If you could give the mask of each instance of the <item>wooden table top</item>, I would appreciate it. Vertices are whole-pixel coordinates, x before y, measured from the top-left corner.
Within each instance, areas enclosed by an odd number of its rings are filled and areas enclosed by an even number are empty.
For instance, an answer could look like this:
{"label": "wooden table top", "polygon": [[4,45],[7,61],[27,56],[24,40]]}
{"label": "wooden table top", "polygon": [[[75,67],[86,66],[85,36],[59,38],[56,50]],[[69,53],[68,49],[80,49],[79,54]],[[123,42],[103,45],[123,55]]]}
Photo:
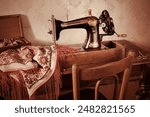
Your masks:
{"label": "wooden table top", "polygon": [[123,40],[118,40],[114,41],[117,42],[124,46],[126,48],[126,52],[131,51],[135,52],[135,58],[133,64],[134,65],[149,64],[150,62],[150,53],[137,46],[133,43],[129,42],[131,41]]}
{"label": "wooden table top", "polygon": [[[113,52],[109,53],[106,53],[108,57],[106,58],[105,54],[103,55],[101,55],[100,50],[97,51],[97,50],[92,51],[88,50],[90,51],[83,50],[81,46],[83,45],[81,44],[76,44],[72,45],[68,45],[73,48],[79,49],[76,55],[77,57],[72,58],[72,57],[65,58],[63,61],[64,63],[65,68],[66,66],[65,71],[66,73],[70,73],[71,69],[71,64],[75,63],[77,61],[81,62],[84,61],[88,62],[90,61],[94,61],[94,56],[97,56],[103,59],[107,59],[109,58],[113,59],[114,56],[116,56],[114,53],[114,50]],[[123,47],[125,48],[125,55],[128,51],[132,51],[135,52],[135,58],[133,64],[133,65],[137,65],[148,64],[150,63],[150,53],[149,53],[145,51],[141,48],[138,47],[134,44],[126,40],[114,40],[111,42],[119,44]],[[92,59],[90,60],[86,60],[86,55],[86,54],[91,54]],[[108,41],[104,42],[103,41],[104,45],[103,47],[102,45],[102,50],[104,50],[108,47],[105,48],[105,45],[107,45]],[[117,54],[118,58],[121,58],[119,57],[123,55],[118,55]],[[78,60],[78,56],[81,56],[81,58],[79,59]],[[119,52],[117,49],[118,53],[120,52],[121,54],[120,50]],[[85,59],[81,61],[80,59]],[[105,57],[102,57],[100,56],[104,56]],[[69,65],[69,66],[66,65],[70,64]],[[114,54],[110,54],[112,53]],[[116,53],[116,50],[115,51]]]}

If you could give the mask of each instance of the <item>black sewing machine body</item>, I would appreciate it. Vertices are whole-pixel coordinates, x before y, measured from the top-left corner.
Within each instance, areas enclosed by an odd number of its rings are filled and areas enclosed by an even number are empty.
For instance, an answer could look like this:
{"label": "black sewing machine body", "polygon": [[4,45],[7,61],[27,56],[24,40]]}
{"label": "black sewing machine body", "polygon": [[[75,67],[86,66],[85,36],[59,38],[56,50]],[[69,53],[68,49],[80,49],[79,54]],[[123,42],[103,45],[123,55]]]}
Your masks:
{"label": "black sewing machine body", "polygon": [[[53,15],[51,19],[52,23],[52,31],[49,33],[53,34],[53,38],[54,42],[58,40],[60,35],[60,32],[65,29],[78,28],[84,28],[86,30],[87,34],[87,36],[82,47],[86,50],[89,49],[96,49],[101,48],[101,45],[102,37],[108,35],[113,35],[115,33],[114,29],[114,25],[112,21],[112,19],[109,15],[108,11],[104,10],[100,16],[99,19],[97,17],[93,16],[85,17],[69,21],[65,21],[65,22],[58,20],[55,19]],[[105,33],[106,34],[101,34],[99,33],[99,29],[101,26],[102,28]]]}

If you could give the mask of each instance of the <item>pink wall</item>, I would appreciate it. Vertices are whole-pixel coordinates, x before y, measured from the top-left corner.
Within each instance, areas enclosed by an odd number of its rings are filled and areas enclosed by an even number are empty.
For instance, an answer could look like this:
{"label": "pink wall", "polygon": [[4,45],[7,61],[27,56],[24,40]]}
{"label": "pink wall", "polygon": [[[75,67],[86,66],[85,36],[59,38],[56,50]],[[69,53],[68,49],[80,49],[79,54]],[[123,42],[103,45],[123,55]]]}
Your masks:
{"label": "pink wall", "polygon": [[[46,32],[48,32],[50,27],[50,22],[49,24],[48,19],[50,19],[52,14],[54,14],[57,19],[67,21],[67,15],[69,20],[70,20],[82,17],[87,16],[87,13],[88,9],[92,9],[93,14],[97,17],[99,17],[99,16],[102,11],[102,10],[107,9],[112,17],[114,22],[116,31],[119,33],[123,33],[127,34],[127,38],[124,38],[135,43],[139,46],[149,51],[150,49],[150,42],[149,38],[150,32],[149,33],[150,27],[150,10],[149,6],[150,2],[149,0],[0,0],[0,15],[19,14],[23,14],[23,25],[25,36],[27,39],[31,40],[32,43],[49,44],[51,41],[51,36]],[[86,36],[86,34],[84,30],[66,30],[61,32],[61,37],[58,42],[59,43],[68,44],[79,43],[83,43],[84,40]],[[108,37],[106,37],[102,40],[111,39],[125,39],[123,38],[119,38],[115,35]]]}

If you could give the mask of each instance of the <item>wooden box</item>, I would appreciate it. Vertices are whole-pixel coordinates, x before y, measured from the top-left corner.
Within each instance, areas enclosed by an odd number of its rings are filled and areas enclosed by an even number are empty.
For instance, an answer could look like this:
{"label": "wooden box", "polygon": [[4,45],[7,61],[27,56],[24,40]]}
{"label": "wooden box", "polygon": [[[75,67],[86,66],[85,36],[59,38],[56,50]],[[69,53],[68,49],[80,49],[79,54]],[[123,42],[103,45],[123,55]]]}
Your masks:
{"label": "wooden box", "polygon": [[1,44],[5,39],[9,40],[9,39],[13,40],[18,39],[24,39],[22,40],[26,42],[24,44],[16,45],[8,46],[0,47],[0,52],[4,51],[5,50],[10,48],[14,48],[19,47],[23,45],[29,44],[31,43],[24,38],[24,37],[22,25],[21,19],[21,15],[19,14],[13,14],[15,15],[10,15],[0,16],[0,38]]}

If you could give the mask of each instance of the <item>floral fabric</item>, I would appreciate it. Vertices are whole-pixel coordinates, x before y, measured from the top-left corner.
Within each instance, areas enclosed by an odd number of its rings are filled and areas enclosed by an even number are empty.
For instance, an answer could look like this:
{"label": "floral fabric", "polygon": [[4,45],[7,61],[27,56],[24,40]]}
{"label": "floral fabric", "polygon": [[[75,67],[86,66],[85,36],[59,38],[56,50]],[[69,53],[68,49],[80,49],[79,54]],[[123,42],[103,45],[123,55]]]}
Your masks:
{"label": "floral fabric", "polygon": [[8,75],[16,79],[16,80],[20,78],[20,74],[23,77],[24,81],[25,84],[29,92],[37,83],[37,82],[43,79],[48,71],[52,71],[54,70],[50,69],[52,60],[51,62],[52,51],[51,46],[22,46],[21,48],[17,49],[9,50],[5,51],[0,54],[0,66],[4,65],[8,65],[12,63],[18,63],[27,64],[29,62],[37,63],[39,67],[32,69],[22,70],[12,71],[7,72]]}

